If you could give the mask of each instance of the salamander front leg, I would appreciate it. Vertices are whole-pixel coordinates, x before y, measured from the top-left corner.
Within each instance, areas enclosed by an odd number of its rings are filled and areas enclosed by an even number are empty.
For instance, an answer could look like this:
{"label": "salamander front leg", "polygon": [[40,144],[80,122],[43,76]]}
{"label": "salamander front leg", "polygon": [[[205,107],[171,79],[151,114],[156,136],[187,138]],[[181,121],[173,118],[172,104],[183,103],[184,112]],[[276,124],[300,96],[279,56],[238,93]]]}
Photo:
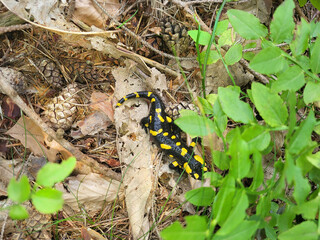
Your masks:
{"label": "salamander front leg", "polygon": [[145,130],[146,133],[148,133],[148,129],[150,124],[149,120],[149,116],[142,118],[140,122],[141,127]]}

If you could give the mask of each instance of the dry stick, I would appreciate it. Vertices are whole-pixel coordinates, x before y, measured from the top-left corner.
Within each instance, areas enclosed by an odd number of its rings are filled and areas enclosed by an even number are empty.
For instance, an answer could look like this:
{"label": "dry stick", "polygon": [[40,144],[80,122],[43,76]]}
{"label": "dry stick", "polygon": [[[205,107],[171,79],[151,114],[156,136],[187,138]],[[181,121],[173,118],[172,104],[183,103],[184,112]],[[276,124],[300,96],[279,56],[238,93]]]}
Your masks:
{"label": "dry stick", "polygon": [[[172,0],[172,3],[174,3],[183,8],[186,12],[190,14],[191,16],[190,18],[197,24],[198,24],[195,20],[193,16],[197,16],[197,18],[201,27],[206,31],[210,33],[211,35],[212,31],[202,20],[197,14],[192,11],[186,3],[179,0]],[[244,68],[252,74],[261,82],[265,84],[269,83],[269,81],[266,77],[259,73],[253,70],[249,67],[249,63],[246,60],[242,59],[239,62]],[[224,48],[223,48],[226,52],[228,50]]]}
{"label": "dry stick", "polygon": [[121,181],[121,175],[113,171],[107,167],[99,164],[93,159],[84,154],[70,143],[64,139],[59,139],[56,134],[56,132],[52,129],[28,106],[6,80],[0,69],[0,90],[14,101],[25,114],[36,124],[40,127],[42,131],[46,133],[53,139],[62,146],[73,155],[75,156],[78,161],[79,161],[77,165],[80,163],[80,167],[74,169],[80,173],[86,174],[90,171],[98,173],[109,178]]}
{"label": "dry stick", "polygon": [[4,27],[0,27],[0,34],[5,34],[3,33],[11,32],[15,31],[22,30],[34,27],[30,24],[18,24],[20,25],[15,25]]}

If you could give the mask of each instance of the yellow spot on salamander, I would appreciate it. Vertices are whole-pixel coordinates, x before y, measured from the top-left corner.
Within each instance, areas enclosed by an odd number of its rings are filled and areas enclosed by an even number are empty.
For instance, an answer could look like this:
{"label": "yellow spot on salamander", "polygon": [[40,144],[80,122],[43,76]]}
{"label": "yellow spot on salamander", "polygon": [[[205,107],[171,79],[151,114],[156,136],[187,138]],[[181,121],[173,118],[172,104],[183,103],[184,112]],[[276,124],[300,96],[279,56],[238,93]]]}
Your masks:
{"label": "yellow spot on salamander", "polygon": [[195,173],[193,175],[195,179],[199,179],[199,174]]}
{"label": "yellow spot on salamander", "polygon": [[189,175],[192,171],[190,167],[186,161],[183,166],[185,170]]}
{"label": "yellow spot on salamander", "polygon": [[[175,162],[172,162],[172,165],[175,167],[179,166],[178,162],[177,161],[173,161]],[[172,155],[171,154],[171,156],[172,156]]]}
{"label": "yellow spot on salamander", "polygon": [[133,93],[137,96],[135,97],[138,98],[140,97],[138,93],[136,92]]}
{"label": "yellow spot on salamander", "polygon": [[156,112],[159,113],[161,112],[161,108],[159,108],[155,109]]}
{"label": "yellow spot on salamander", "polygon": [[153,98],[152,97],[151,102],[155,102],[155,98]]}
{"label": "yellow spot on salamander", "polygon": [[184,156],[186,155],[188,151],[186,150],[188,149],[182,148],[181,151],[181,155]]}
{"label": "yellow spot on salamander", "polygon": [[[169,155],[169,157],[173,158],[174,156],[173,155]],[[174,163],[176,163],[175,161]]]}
{"label": "yellow spot on salamander", "polygon": [[194,159],[203,165],[204,163],[204,162],[203,158],[198,155],[194,155]]}
{"label": "yellow spot on salamander", "polygon": [[150,97],[152,93],[153,92],[148,92],[148,95],[146,96]]}
{"label": "yellow spot on salamander", "polygon": [[145,125],[148,129],[149,125],[147,122]]}
{"label": "yellow spot on salamander", "polygon": [[166,144],[160,144],[160,147],[163,149],[171,149],[171,146]]}
{"label": "yellow spot on salamander", "polygon": [[204,172],[207,172],[208,171],[207,167],[204,167],[202,168]]}
{"label": "yellow spot on salamander", "polygon": [[158,117],[161,122],[165,122],[164,121],[163,117],[159,114],[158,113]]}
{"label": "yellow spot on salamander", "polygon": [[173,135],[172,134],[171,139],[176,139],[176,137],[177,136]]}
{"label": "yellow spot on salamander", "polygon": [[197,144],[195,142],[191,142],[190,146],[193,147]]}
{"label": "yellow spot on salamander", "polygon": [[169,117],[167,115],[166,118],[167,122],[171,123],[172,121],[173,120]]}
{"label": "yellow spot on salamander", "polygon": [[117,103],[117,105],[118,107],[122,105],[121,103]]}
{"label": "yellow spot on salamander", "polygon": [[164,136],[168,136],[168,132],[164,132],[163,135]]}
{"label": "yellow spot on salamander", "polygon": [[162,132],[163,130],[164,129],[160,129],[157,131],[151,130],[149,131],[151,135],[156,136]]}
{"label": "yellow spot on salamander", "polygon": [[124,98],[123,96],[124,101],[127,101],[126,95]]}
{"label": "yellow spot on salamander", "polygon": [[150,114],[149,118],[151,124],[152,121],[152,116]]}
{"label": "yellow spot on salamander", "polygon": [[176,145],[179,146],[181,145],[181,142],[177,142]]}

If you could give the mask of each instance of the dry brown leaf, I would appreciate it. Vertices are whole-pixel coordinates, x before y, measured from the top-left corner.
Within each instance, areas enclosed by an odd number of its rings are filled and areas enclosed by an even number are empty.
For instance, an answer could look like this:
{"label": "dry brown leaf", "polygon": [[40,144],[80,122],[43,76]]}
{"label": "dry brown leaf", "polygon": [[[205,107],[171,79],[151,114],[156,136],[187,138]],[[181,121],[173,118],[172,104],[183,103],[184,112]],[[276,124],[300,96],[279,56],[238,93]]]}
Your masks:
{"label": "dry brown leaf", "polygon": [[[99,8],[94,5],[93,1],[89,0],[76,0],[75,3],[75,10],[73,15],[73,19],[74,18],[81,21],[85,23],[89,26],[93,25],[100,28],[104,28],[105,27],[106,19],[109,19],[108,18]],[[111,16],[116,17],[117,14],[120,7],[120,5],[119,1],[115,0],[97,0],[97,1]]]}
{"label": "dry brown leaf", "polygon": [[98,92],[93,92],[91,96],[91,103],[90,107],[95,110],[100,111],[101,111],[107,115],[112,122],[114,122],[114,113],[112,103],[113,96],[110,96],[104,93]]}
{"label": "dry brown leaf", "polygon": [[22,116],[18,121],[13,127],[5,133],[9,135],[14,138],[19,140],[25,147],[30,149],[35,155],[42,156],[46,156],[49,162],[55,162],[57,159],[57,153],[60,152],[65,159],[73,155],[55,141],[48,141],[48,135],[44,132],[43,132],[39,126],[35,124],[32,120],[25,116]]}

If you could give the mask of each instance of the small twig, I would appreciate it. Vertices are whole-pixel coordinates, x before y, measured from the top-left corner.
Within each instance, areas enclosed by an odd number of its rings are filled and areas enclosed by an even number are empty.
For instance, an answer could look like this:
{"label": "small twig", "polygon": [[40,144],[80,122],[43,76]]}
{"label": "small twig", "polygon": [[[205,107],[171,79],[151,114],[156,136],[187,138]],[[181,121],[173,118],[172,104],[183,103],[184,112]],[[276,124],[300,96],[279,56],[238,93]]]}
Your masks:
{"label": "small twig", "polygon": [[14,25],[6,27],[0,27],[0,35],[5,33],[10,32],[21,30],[28,29],[34,27],[30,24],[20,24],[18,25]]}
{"label": "small twig", "polygon": [[[130,35],[149,48],[160,55],[167,58],[172,59],[176,59],[177,57],[163,52],[155,48],[146,41],[140,36],[131,31],[130,29],[125,26],[120,27],[123,29]],[[96,6],[100,8],[103,13],[105,14],[113,21],[118,25],[121,26],[119,25],[123,24],[118,21],[105,10],[97,1],[98,0],[92,0],[96,5]],[[179,60],[193,60],[196,58],[190,58],[178,57]]]}
{"label": "small twig", "polygon": [[121,179],[121,175],[104,166],[99,164],[98,162],[84,154],[80,150],[75,147],[69,142],[64,139],[58,138],[56,132],[52,129],[32,110],[23,100],[11,86],[6,80],[1,70],[0,71],[0,90],[9,97],[11,98],[14,103],[18,105],[21,110],[36,124],[40,127],[43,132],[47,133],[49,137],[53,139],[62,146],[73,155],[74,155],[79,162],[80,162],[83,167],[75,170],[81,173],[87,173],[86,171],[82,172],[82,168],[85,168],[85,166],[91,170],[91,171],[96,172],[113,179],[120,181]]}

